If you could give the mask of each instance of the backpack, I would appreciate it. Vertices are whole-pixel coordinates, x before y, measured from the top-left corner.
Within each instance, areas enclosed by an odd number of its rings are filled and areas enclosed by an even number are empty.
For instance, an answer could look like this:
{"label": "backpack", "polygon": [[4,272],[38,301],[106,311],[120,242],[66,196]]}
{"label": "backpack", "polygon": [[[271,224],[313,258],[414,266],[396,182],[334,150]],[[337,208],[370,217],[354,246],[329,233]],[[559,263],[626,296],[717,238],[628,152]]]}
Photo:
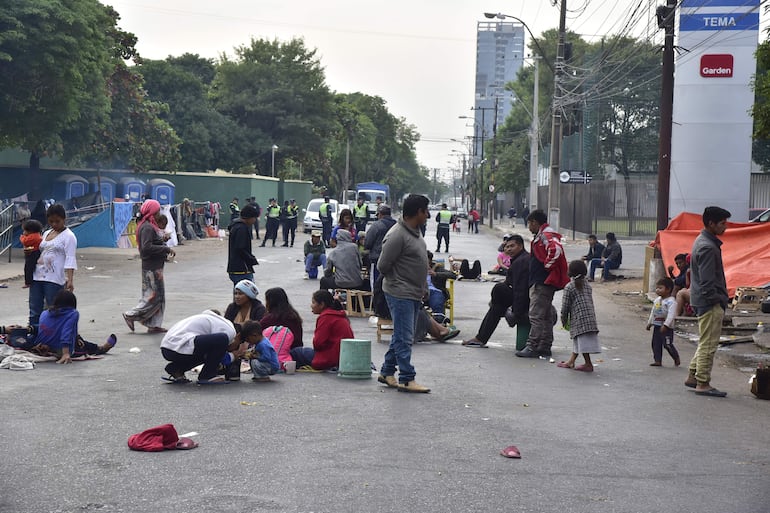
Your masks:
{"label": "backpack", "polygon": [[289,328],[280,325],[266,328],[263,331],[263,337],[269,341],[277,353],[279,363],[282,369],[284,362],[293,360],[290,354],[290,350],[294,341],[294,336]]}

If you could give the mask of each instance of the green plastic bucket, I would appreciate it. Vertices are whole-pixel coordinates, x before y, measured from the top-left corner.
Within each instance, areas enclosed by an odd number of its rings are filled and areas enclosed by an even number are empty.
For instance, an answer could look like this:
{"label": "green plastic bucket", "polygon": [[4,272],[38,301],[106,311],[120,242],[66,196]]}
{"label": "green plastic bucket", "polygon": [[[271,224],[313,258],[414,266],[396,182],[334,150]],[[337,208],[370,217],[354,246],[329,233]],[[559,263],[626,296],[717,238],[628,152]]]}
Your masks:
{"label": "green plastic bucket", "polygon": [[342,339],[340,346],[340,357],[337,377],[352,379],[370,379],[372,375],[371,366],[371,341],[358,339]]}

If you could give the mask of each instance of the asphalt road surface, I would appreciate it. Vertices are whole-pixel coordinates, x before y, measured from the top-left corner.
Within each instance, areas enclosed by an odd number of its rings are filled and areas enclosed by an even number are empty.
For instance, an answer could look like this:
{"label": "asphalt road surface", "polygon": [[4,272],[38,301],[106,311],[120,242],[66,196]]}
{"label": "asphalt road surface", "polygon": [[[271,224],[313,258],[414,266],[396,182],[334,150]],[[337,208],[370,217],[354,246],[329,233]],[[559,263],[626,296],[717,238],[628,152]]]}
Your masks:
{"label": "asphalt road surface", "polygon": [[[604,352],[596,357],[593,375],[560,368],[546,360],[519,359],[514,356],[515,333],[502,322],[486,350],[463,348],[458,342],[474,335],[488,304],[490,282],[456,282],[456,324],[463,333],[450,343],[417,344],[412,352],[418,381],[434,389],[427,395],[398,393],[370,380],[341,379],[330,373],[277,375],[270,384],[244,381],[224,386],[168,385],[159,380],[165,364],[158,349],[161,335],[129,334],[120,313],[134,305],[140,293],[139,263],[133,250],[80,250],[75,284],[81,315],[80,333],[99,344],[110,333],[118,334],[118,346],[103,359],[61,366],[46,362],[27,372],[0,371],[0,403],[3,409],[0,436],[0,512],[464,512],[487,511],[538,512],[645,512],[752,513],[767,511],[770,503],[769,404],[751,397],[744,373],[717,364],[712,384],[730,393],[726,399],[699,398],[683,386],[687,367],[650,368],[649,336],[638,313],[620,303],[609,285],[594,285],[594,295]],[[227,241],[207,240],[184,244],[166,268],[167,302],[165,326],[210,307],[224,308],[230,299],[231,285],[225,271]],[[255,278],[261,290],[282,285],[305,320],[305,342],[310,343],[315,320],[308,303],[319,282],[302,280],[302,234],[293,248],[254,248],[260,262]],[[130,434],[164,423],[173,423],[180,434],[194,431],[201,446],[191,451],[133,452],[125,445]],[[500,236],[485,229],[478,235],[453,233],[450,249],[455,256],[480,257],[485,270],[493,265]],[[27,292],[16,279],[0,292],[3,325],[27,321]],[[372,339],[372,359],[379,368],[386,346],[375,343],[375,330],[365,318],[351,320],[356,337]],[[566,359],[572,347],[567,332],[557,328],[554,359]],[[641,262],[642,244],[623,246],[629,262]],[[503,459],[499,451],[510,444],[520,448],[521,460]],[[569,258],[586,251],[583,242],[566,244]],[[683,363],[690,360],[693,345],[680,345]],[[427,247],[435,250],[432,222]]]}

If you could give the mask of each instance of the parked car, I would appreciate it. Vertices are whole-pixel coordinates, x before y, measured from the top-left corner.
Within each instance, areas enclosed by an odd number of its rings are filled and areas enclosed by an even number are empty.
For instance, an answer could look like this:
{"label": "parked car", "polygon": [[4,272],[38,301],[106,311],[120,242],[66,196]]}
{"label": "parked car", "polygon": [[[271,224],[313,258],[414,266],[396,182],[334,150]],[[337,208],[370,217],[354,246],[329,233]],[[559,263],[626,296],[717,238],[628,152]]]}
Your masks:
{"label": "parked car", "polygon": [[[770,221],[770,209],[763,209],[765,210],[759,209],[750,209],[750,220],[749,222],[755,222],[762,223]],[[751,216],[754,215],[756,210],[761,212],[751,218]]]}
{"label": "parked car", "polygon": [[468,214],[465,208],[463,207],[456,207],[458,208],[454,209],[453,214],[457,217],[462,219],[466,219],[468,218]]}
{"label": "parked car", "polygon": [[[303,230],[305,233],[309,233],[313,230],[322,230],[322,225],[319,210],[321,205],[325,200],[322,198],[317,198],[311,200],[303,211],[305,213],[303,223]],[[336,222],[339,209],[338,201],[331,198],[329,202],[332,209],[332,219]]]}

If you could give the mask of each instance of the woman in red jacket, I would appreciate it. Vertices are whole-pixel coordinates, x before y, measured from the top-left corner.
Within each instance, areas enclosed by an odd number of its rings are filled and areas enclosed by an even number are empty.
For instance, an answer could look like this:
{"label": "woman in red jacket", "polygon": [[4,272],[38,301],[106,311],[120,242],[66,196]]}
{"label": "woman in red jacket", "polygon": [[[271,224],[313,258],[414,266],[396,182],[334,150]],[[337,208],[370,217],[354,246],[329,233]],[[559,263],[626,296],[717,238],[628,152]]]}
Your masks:
{"label": "woman in red jacket", "polygon": [[313,313],[319,315],[316,324],[313,340],[313,347],[298,347],[291,350],[291,356],[297,363],[297,368],[309,367],[315,370],[325,370],[339,367],[340,345],[341,339],[354,337],[349,321],[339,302],[334,299],[328,290],[323,289],[314,292],[311,302],[311,309]]}

